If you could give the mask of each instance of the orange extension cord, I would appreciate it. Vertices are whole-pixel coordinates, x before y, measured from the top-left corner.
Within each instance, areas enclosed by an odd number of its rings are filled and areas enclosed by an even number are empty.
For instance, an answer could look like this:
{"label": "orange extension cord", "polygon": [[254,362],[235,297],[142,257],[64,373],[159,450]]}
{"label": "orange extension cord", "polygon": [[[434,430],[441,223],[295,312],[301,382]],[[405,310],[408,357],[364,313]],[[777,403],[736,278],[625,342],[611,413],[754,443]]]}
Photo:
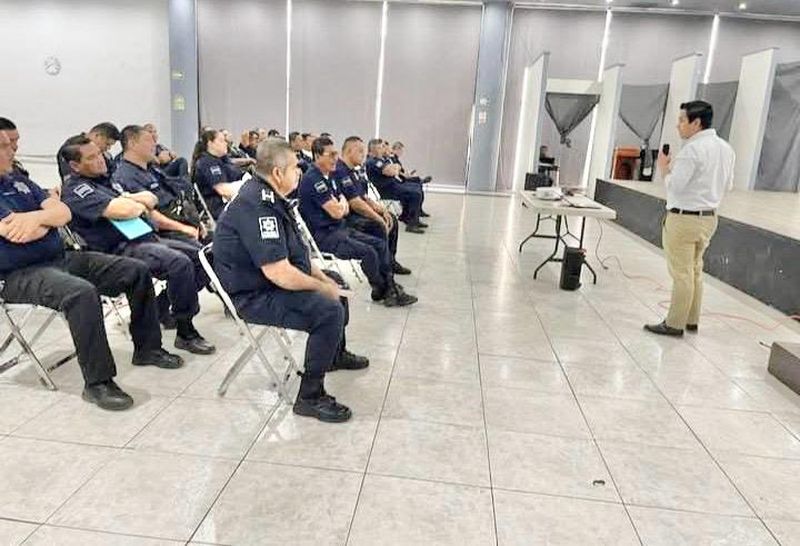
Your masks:
{"label": "orange extension cord", "polygon": [[[595,249],[595,256],[603,269],[608,270],[607,261],[612,260],[616,262],[621,273],[626,279],[636,281],[643,280],[653,283],[656,287],[656,291],[667,292],[671,292],[670,288],[663,285],[657,280],[651,277],[642,275],[631,275],[626,272],[621,261],[617,256],[611,255],[601,258],[599,253],[600,245],[603,235],[603,221],[597,218],[597,222],[600,229],[600,234]],[[701,316],[732,319],[747,322],[767,331],[773,331],[780,327],[785,321],[800,321],[800,315],[789,315],[783,319],[776,321],[774,325],[769,326],[743,316],[732,314],[716,312],[703,312]],[[661,308],[668,309],[670,303],[669,299],[658,303]]]}

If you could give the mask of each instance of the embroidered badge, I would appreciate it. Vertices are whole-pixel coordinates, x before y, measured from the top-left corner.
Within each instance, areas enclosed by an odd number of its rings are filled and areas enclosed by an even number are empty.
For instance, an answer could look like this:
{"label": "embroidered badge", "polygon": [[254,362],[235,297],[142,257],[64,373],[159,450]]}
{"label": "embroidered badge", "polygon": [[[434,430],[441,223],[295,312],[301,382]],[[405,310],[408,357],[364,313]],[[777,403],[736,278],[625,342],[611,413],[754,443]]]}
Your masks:
{"label": "embroidered badge", "polygon": [[264,240],[275,239],[280,239],[280,234],[278,228],[277,219],[273,215],[268,217],[262,217],[258,218],[261,238]]}
{"label": "embroidered badge", "polygon": [[210,169],[211,174],[219,176],[223,175],[222,174],[222,172],[221,167],[217,166],[211,166]]}
{"label": "embroidered badge", "polygon": [[320,180],[319,182],[315,183],[314,187],[318,193],[325,193],[328,191],[328,187],[324,181]]}
{"label": "embroidered badge", "polygon": [[25,194],[29,194],[32,192],[31,191],[27,184],[18,181],[14,183],[14,187],[16,188],[19,193]]}
{"label": "embroidered badge", "polygon": [[269,202],[273,204],[275,203],[275,197],[272,191],[271,191],[267,189],[262,189],[262,201],[267,202]]}
{"label": "embroidered badge", "polygon": [[82,199],[93,193],[94,189],[90,185],[86,183],[82,183],[74,188],[73,191],[78,197]]}

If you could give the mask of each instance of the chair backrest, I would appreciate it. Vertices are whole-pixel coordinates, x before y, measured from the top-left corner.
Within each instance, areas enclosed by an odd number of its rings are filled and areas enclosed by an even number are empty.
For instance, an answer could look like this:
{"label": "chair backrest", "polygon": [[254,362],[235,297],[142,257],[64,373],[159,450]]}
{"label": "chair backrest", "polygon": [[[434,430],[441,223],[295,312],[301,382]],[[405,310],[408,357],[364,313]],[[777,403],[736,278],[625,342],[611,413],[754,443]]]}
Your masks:
{"label": "chair backrest", "polygon": [[216,227],[216,222],[203,196],[197,183],[193,183],[193,187],[196,198],[199,202],[208,220],[210,228],[213,229]]}
{"label": "chair backrest", "polygon": [[200,262],[214,289],[233,318],[239,328],[244,327],[244,323],[239,316],[233,303],[215,272],[208,256],[212,253],[213,247],[213,243],[209,243],[201,248],[198,252]]}
{"label": "chair backrest", "polygon": [[301,234],[306,245],[314,258],[324,262],[325,260],[323,253],[321,252],[308,227],[299,211],[299,207],[295,206],[290,207],[290,211],[297,227]]}

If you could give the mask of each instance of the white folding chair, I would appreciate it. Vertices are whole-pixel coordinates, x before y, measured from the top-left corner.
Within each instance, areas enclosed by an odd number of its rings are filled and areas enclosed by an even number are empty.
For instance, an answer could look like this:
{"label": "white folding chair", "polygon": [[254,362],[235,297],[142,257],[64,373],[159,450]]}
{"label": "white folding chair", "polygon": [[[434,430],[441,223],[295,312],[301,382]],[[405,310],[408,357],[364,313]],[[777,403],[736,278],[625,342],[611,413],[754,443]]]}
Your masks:
{"label": "white folding chair", "polygon": [[[289,348],[291,341],[284,329],[270,326],[260,326],[260,332],[254,333],[251,325],[240,318],[230,297],[224,289],[211,264],[208,255],[212,250],[213,243],[205,246],[199,251],[199,256],[202,266],[223,303],[233,319],[241,335],[245,338],[247,345],[231,367],[218,388],[218,394],[223,397],[231,384],[254,354],[273,381],[272,385],[278,393],[281,399],[289,404],[293,403],[288,391],[287,385],[295,371],[300,370]],[[280,348],[283,358],[287,365],[282,375],[277,372],[267,357],[261,345],[261,341],[266,334],[270,335]]]}
{"label": "white folding chair", "polygon": [[211,232],[216,228],[216,222],[200,190],[199,186],[195,183],[192,183],[193,190],[197,199],[200,203],[203,210],[208,220],[208,227]]}
{"label": "white folding chair", "polygon": [[292,214],[295,222],[311,254],[312,259],[319,261],[323,269],[331,267],[344,279],[344,275],[339,265],[340,262],[348,262],[356,279],[360,283],[364,282],[360,269],[360,261],[356,260],[341,260],[331,253],[325,253],[320,250],[310,231],[302,217],[297,206],[290,208]]}
{"label": "white folding chair", "polygon": [[397,200],[383,199],[378,191],[372,183],[373,182],[368,182],[367,187],[368,195],[372,200],[382,204],[385,207],[394,215],[399,216],[402,212],[402,204]]}
{"label": "white folding chair", "polygon": [[[8,327],[10,332],[0,346],[0,357],[6,352],[15,340],[22,350],[9,360],[0,364],[0,372],[3,372],[19,364],[25,355],[30,360],[44,386],[53,391],[58,390],[50,375],[51,372],[76,356],[74,352],[50,366],[43,364],[32,348],[56,317],[61,315],[58,311],[39,306],[27,304],[10,304],[0,299],[0,320]],[[47,317],[28,340],[23,334],[23,329],[35,313],[40,310],[47,312]],[[12,317],[13,312],[21,312],[23,316],[15,321]]]}

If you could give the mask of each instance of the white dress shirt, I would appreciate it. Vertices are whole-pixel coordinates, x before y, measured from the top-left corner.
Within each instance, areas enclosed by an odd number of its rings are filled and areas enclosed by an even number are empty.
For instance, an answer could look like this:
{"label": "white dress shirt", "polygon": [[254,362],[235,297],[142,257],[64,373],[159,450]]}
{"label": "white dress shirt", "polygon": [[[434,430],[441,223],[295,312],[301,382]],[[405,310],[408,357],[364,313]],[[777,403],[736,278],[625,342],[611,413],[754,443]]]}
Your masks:
{"label": "white dress shirt", "polygon": [[671,172],[665,178],[667,198],[667,209],[675,208],[691,211],[701,211],[714,210],[719,207],[725,191],[732,188],[735,157],[732,147],[724,140],[717,136],[716,129],[705,129],[688,138],[683,147],[671,163]]}

